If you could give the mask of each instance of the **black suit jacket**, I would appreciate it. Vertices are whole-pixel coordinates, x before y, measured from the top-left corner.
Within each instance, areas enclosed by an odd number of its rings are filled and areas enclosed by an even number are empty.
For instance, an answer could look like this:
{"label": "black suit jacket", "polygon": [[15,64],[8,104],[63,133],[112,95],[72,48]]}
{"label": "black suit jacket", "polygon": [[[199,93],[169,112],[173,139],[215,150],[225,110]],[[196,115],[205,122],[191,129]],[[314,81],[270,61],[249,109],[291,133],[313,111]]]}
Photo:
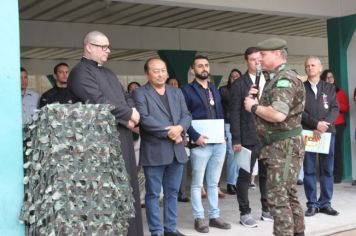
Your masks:
{"label": "black suit jacket", "polygon": [[233,82],[230,88],[230,94],[231,98],[230,105],[230,120],[232,139],[232,144],[255,145],[259,143],[256,130],[255,119],[252,113],[245,110],[244,105],[244,100],[246,96],[247,96],[252,84],[252,81],[247,71],[242,77]]}
{"label": "black suit jacket", "polygon": [[184,147],[184,143],[182,142],[175,144],[175,142],[168,138],[167,126],[180,125],[183,127],[185,133],[189,127],[191,122],[191,115],[188,110],[181,90],[166,84],[166,92],[168,99],[169,106],[171,114],[169,113],[160,99],[158,94],[152,86],[148,83],[147,83],[135,91],[133,95],[136,105],[136,107],[141,116],[140,125],[140,134],[141,138],[140,151],[140,165],[145,166],[154,166],[171,164],[175,157],[179,163],[184,163],[188,161],[187,155]]}

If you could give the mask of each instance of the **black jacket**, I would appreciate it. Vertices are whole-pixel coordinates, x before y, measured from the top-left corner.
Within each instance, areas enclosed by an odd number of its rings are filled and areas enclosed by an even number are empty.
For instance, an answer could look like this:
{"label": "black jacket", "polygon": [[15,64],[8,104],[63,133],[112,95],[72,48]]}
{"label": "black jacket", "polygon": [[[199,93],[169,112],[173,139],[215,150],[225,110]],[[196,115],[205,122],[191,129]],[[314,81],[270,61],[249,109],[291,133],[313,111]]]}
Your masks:
{"label": "black jacket", "polygon": [[243,76],[232,83],[230,90],[231,99],[230,104],[230,121],[232,137],[232,144],[255,145],[259,143],[257,135],[256,128],[255,119],[253,114],[245,110],[244,105],[244,100],[246,96],[247,96],[252,84],[252,81],[247,71]]}
{"label": "black jacket", "polygon": [[230,117],[230,103],[231,99],[230,90],[231,86],[226,85],[221,87],[220,86],[219,90],[222,102],[222,104],[224,115],[225,123],[229,123]]}
{"label": "black jacket", "polygon": [[60,88],[55,85],[56,86],[52,88],[44,93],[43,94],[40,99],[40,101],[39,108],[40,108],[48,104],[56,103],[57,102],[61,104],[75,103],[76,102],[76,98],[74,96],[69,90],[68,88]]}
{"label": "black jacket", "polygon": [[317,86],[317,96],[315,99],[315,94],[312,89],[309,81],[305,81],[304,84],[306,93],[305,108],[302,117],[302,123],[303,129],[310,130],[316,129],[319,121],[325,121],[331,123],[327,132],[336,133],[335,127],[334,123],[338,115],[339,111],[338,103],[336,97],[335,86],[324,81],[320,80]]}

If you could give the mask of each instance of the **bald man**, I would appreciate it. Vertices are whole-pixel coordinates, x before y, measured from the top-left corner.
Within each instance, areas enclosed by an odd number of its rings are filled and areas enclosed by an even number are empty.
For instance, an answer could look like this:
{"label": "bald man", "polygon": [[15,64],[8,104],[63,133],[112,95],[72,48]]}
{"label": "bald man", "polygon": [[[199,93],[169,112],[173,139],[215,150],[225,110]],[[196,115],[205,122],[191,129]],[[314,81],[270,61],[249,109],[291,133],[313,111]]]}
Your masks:
{"label": "bald man", "polygon": [[74,67],[69,76],[68,82],[68,86],[70,90],[76,98],[78,100],[84,103],[88,102],[92,104],[110,104],[116,107],[111,111],[118,123],[119,136],[122,154],[124,159],[127,171],[129,175],[135,201],[135,218],[131,218],[127,236],[143,236],[143,231],[139,193],[137,175],[137,171],[134,153],[132,135],[131,130],[138,124],[140,117],[138,112],[134,107],[134,102],[128,94],[124,90],[116,75],[109,69],[102,65],[106,62],[111,51],[109,40],[106,35],[98,31],[92,31],[87,34],[84,39],[83,57],[79,63]]}

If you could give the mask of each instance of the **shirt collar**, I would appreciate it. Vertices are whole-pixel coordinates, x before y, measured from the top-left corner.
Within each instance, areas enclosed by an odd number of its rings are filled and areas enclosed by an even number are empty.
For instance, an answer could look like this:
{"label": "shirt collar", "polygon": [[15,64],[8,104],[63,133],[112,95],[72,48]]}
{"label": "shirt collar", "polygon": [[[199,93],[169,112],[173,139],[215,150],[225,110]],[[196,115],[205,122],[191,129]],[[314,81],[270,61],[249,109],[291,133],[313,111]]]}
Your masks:
{"label": "shirt collar", "polygon": [[269,77],[270,79],[274,79],[274,78],[278,72],[286,68],[286,64],[284,63],[280,65],[274,70],[269,73]]}

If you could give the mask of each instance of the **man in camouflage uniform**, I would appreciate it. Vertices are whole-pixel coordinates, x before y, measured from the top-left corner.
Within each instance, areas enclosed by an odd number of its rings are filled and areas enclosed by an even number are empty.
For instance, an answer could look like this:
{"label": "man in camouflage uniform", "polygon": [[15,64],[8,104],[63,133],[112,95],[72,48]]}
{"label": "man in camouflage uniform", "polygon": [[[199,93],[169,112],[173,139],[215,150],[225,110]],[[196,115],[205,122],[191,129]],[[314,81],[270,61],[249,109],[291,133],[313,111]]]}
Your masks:
{"label": "man in camouflage uniform", "polygon": [[304,144],[301,132],[301,120],[305,102],[305,91],[302,83],[297,77],[296,73],[289,69],[286,64],[287,54],[286,45],[286,41],[276,38],[272,38],[261,42],[258,44],[262,57],[262,66],[265,71],[269,72],[269,80],[267,81],[260,100],[255,99],[253,95],[259,91],[253,87],[249,92],[249,96],[245,98],[245,109],[255,114],[257,126],[257,131],[264,147],[261,151],[260,159],[263,160],[267,170],[267,198],[270,211],[274,219],[274,235],[283,236],[300,236],[304,235],[304,213],[297,197],[297,178],[303,162],[304,152]]}

